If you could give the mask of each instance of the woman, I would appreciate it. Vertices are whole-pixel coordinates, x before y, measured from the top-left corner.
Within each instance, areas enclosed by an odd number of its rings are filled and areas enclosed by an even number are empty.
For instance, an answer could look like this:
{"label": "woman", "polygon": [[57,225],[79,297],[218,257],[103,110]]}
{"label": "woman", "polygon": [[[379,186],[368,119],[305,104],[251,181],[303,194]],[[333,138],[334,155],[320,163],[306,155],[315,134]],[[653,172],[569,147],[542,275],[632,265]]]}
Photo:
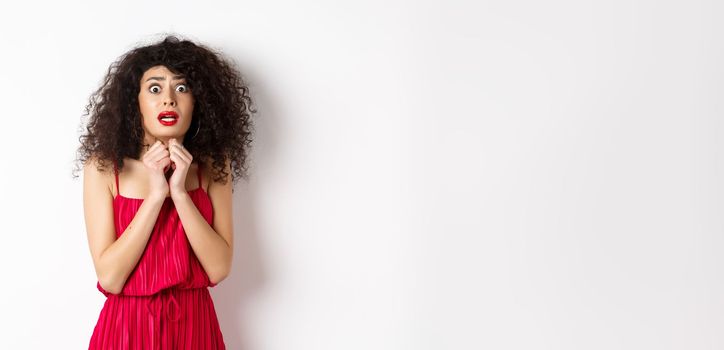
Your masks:
{"label": "woman", "polygon": [[208,287],[214,287],[229,275],[233,248],[232,195],[235,179],[247,176],[247,159],[251,138],[251,101],[248,88],[230,62],[205,46],[170,36],[158,43],[133,49],[122,56],[111,66],[101,86],[91,97],[85,111],[90,116],[85,134],[80,137],[79,161],[83,163],[84,179],[83,202],[88,241],[97,277],[97,289],[107,297],[90,340],[89,349],[224,349],[225,345]]}

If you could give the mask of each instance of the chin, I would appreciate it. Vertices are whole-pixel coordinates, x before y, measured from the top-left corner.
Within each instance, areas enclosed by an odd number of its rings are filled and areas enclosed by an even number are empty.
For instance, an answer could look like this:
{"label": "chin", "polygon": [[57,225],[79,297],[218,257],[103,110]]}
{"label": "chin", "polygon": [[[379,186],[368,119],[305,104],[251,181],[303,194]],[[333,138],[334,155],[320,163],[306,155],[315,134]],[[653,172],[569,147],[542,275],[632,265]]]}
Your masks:
{"label": "chin", "polygon": [[177,135],[179,134],[180,128],[166,127],[164,128],[166,129],[155,130],[155,131],[151,133],[156,136],[160,136],[167,137]]}
{"label": "chin", "polygon": [[185,132],[181,132],[182,127],[163,127],[166,129],[158,129],[145,132],[153,138],[177,138],[177,140],[182,141],[185,136]]}

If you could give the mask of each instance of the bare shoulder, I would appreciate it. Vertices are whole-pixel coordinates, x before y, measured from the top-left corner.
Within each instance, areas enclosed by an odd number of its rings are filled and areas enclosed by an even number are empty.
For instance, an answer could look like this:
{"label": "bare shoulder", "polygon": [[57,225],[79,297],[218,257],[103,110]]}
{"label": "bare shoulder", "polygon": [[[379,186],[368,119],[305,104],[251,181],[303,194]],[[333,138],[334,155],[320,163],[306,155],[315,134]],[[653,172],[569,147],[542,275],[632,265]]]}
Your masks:
{"label": "bare shoulder", "polygon": [[100,189],[106,189],[108,193],[112,196],[112,182],[114,178],[113,173],[113,166],[108,164],[103,164],[96,156],[90,156],[85,162],[83,166],[83,174],[84,190],[93,190],[97,191]]}
{"label": "bare shoulder", "polygon": [[216,182],[215,179],[216,176],[215,171],[212,167],[208,162],[204,162],[202,166],[202,174],[207,183],[207,192],[214,187],[214,189],[228,187],[230,190],[231,184],[231,160],[227,159],[225,162],[225,171],[227,175],[226,179],[226,183]]}

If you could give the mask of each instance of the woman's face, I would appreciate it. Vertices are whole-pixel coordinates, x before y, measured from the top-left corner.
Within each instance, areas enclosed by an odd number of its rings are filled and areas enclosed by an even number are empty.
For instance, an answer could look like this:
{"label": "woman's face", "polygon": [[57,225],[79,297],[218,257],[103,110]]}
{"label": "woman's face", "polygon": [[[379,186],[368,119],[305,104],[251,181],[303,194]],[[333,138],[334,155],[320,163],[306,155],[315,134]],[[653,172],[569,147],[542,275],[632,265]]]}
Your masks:
{"label": "woman's face", "polygon": [[189,129],[192,117],[194,104],[194,98],[186,82],[185,77],[177,75],[164,66],[154,66],[146,71],[141,78],[139,96],[138,94],[139,107],[142,117],[142,124],[145,132],[144,143],[151,144],[158,138],[167,144],[170,138],[176,138],[178,142],[183,142],[183,137]]}

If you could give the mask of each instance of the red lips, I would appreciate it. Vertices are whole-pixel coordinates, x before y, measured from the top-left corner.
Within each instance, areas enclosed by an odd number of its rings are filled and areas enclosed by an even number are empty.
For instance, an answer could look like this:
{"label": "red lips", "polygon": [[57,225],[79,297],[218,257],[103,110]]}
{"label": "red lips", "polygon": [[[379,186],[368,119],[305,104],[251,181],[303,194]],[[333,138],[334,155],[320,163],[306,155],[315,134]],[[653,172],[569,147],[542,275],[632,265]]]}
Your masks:
{"label": "red lips", "polygon": [[178,119],[178,114],[174,111],[164,111],[160,113],[159,112],[158,118],[159,122],[163,125],[167,126],[171,126],[177,123]]}

